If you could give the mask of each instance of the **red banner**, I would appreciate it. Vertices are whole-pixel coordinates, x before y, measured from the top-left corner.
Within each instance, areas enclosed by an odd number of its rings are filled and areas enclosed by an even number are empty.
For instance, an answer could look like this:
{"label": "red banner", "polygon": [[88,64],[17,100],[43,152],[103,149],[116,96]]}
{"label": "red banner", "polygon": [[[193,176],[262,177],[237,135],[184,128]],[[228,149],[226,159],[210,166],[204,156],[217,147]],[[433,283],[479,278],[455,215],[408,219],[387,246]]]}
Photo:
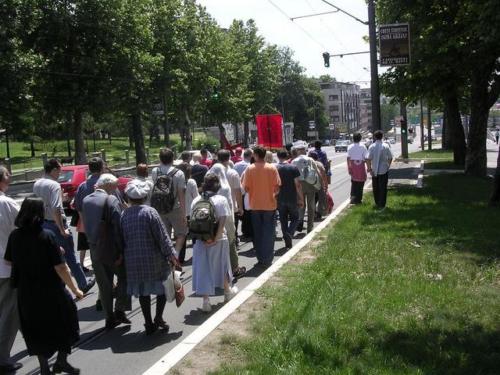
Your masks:
{"label": "red banner", "polygon": [[282,118],[281,114],[264,114],[262,115],[257,115],[256,120],[258,143],[260,145],[269,148],[283,148],[283,143],[282,122]]}

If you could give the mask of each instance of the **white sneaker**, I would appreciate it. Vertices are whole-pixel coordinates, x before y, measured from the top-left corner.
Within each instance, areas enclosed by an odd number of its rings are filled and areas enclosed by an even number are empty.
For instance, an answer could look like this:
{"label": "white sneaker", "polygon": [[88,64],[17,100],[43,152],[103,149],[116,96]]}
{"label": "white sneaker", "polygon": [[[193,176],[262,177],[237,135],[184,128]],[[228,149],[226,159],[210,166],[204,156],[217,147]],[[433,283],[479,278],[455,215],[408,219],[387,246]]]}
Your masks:
{"label": "white sneaker", "polygon": [[238,292],[239,291],[237,287],[235,286],[231,286],[229,290],[224,293],[224,302],[227,302],[231,300]]}
{"label": "white sneaker", "polygon": [[208,313],[212,311],[212,307],[209,300],[207,299],[203,301],[202,310],[204,312]]}

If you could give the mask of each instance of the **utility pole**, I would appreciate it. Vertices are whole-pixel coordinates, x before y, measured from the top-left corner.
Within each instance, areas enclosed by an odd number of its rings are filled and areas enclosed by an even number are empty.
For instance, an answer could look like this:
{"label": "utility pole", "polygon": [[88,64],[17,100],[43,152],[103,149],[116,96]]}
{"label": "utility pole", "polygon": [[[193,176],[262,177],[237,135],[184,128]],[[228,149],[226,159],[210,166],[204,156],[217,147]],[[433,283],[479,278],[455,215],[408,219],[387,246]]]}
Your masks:
{"label": "utility pole", "polygon": [[369,33],[370,55],[371,84],[372,119],[372,131],[381,130],[380,100],[380,96],[378,72],[377,49],[376,24],[375,13],[375,7],[374,0],[368,0],[368,19]]}
{"label": "utility pole", "polygon": [[428,102],[427,104],[427,114],[428,136],[428,149],[429,151],[432,150],[432,123],[431,108]]}
{"label": "utility pole", "polygon": [[401,132],[401,140],[402,158],[404,159],[408,159],[408,131],[407,116],[406,103],[402,102],[400,102],[400,114],[401,118],[400,122]]}
{"label": "utility pole", "polygon": [[424,121],[423,102],[421,98],[420,101],[420,134],[421,150],[424,151],[425,149],[424,130]]}

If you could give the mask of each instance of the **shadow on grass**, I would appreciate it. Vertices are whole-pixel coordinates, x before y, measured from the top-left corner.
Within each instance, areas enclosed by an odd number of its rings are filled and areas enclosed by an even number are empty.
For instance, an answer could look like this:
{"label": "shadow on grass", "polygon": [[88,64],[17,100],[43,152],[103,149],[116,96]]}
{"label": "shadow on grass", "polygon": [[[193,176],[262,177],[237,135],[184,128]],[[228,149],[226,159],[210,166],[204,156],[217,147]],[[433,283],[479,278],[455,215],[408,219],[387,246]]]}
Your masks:
{"label": "shadow on grass", "polygon": [[480,325],[468,326],[464,330],[450,329],[426,328],[406,330],[389,331],[385,328],[381,328],[379,332],[369,332],[377,338],[375,346],[388,355],[400,359],[405,363],[419,368],[426,374],[498,374],[500,361],[500,331],[487,330]]}
{"label": "shadow on grass", "polygon": [[488,263],[500,259],[500,241],[495,223],[500,222],[500,211],[488,207],[487,203],[491,187],[491,181],[462,175],[440,175],[426,178],[424,189],[404,188],[390,191],[388,197],[388,208],[385,212],[371,215],[363,215],[361,221],[366,226],[375,226],[382,231],[398,231],[401,235],[401,240],[416,241],[426,244],[444,245],[451,249],[465,253],[473,254],[478,263]]}

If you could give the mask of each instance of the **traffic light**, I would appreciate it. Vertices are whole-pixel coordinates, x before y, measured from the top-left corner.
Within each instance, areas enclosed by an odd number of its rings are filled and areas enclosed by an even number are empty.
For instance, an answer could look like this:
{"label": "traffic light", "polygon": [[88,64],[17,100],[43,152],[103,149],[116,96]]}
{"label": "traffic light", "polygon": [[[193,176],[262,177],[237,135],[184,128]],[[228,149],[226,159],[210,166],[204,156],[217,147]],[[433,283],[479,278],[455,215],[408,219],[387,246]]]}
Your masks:
{"label": "traffic light", "polygon": [[323,55],[324,62],[324,66],[328,68],[329,66],[330,68],[330,54],[327,52],[325,52],[321,55]]}

